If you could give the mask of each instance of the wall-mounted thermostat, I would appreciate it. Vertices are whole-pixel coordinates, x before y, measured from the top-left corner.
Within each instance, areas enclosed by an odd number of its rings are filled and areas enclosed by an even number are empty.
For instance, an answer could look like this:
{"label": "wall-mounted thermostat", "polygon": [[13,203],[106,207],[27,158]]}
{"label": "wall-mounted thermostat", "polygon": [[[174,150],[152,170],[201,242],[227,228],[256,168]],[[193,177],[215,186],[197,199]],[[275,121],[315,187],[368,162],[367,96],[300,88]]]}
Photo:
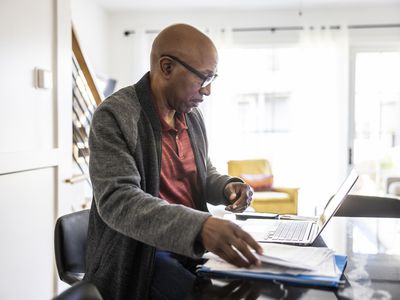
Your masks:
{"label": "wall-mounted thermostat", "polygon": [[35,81],[36,83],[36,88],[47,89],[51,89],[52,87],[52,73],[50,70],[46,70],[37,68],[35,70],[36,79]]}

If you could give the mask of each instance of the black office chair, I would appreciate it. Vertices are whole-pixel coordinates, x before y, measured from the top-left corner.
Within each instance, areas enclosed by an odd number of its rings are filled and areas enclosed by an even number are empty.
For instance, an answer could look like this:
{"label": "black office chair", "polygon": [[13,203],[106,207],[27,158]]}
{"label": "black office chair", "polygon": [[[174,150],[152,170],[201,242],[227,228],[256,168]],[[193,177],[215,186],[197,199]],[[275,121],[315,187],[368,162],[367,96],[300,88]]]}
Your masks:
{"label": "black office chair", "polygon": [[56,297],[52,299],[55,300],[103,300],[103,299],[100,293],[96,287],[96,286],[91,283],[83,281],[76,283],[59,295]]}
{"label": "black office chair", "polygon": [[71,285],[82,280],[85,270],[85,264],[86,242],[88,229],[89,215],[89,209],[80,211],[65,215],[58,218],[55,227],[55,256],[58,273],[61,280]]}

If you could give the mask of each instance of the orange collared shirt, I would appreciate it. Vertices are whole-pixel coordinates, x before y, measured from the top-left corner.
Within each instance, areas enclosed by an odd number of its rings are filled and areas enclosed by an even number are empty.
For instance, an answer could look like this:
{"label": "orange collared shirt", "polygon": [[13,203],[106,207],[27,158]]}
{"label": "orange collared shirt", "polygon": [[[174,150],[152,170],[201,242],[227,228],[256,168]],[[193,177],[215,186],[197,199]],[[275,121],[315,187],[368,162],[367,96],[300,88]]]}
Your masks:
{"label": "orange collared shirt", "polygon": [[160,186],[160,197],[172,204],[181,204],[195,209],[196,198],[199,194],[199,187],[197,169],[194,155],[188,132],[186,121],[183,113],[175,113],[175,128],[170,127],[161,117],[160,119],[162,127],[162,156],[161,163]]}

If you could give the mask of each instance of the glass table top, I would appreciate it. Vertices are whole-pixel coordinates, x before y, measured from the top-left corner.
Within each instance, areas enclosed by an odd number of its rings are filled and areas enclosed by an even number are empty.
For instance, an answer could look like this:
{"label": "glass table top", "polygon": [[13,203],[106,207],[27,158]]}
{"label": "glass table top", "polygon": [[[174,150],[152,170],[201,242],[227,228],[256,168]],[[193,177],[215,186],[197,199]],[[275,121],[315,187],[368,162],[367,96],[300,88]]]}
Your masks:
{"label": "glass table top", "polygon": [[321,288],[309,288],[267,281],[257,281],[239,280],[231,281],[214,279],[206,281],[200,280],[194,287],[192,299],[364,299],[400,299],[400,219],[384,218],[361,218],[333,217],[314,246],[321,246],[325,245],[332,249],[338,254],[348,256],[348,261],[344,275],[344,285],[337,289]]}

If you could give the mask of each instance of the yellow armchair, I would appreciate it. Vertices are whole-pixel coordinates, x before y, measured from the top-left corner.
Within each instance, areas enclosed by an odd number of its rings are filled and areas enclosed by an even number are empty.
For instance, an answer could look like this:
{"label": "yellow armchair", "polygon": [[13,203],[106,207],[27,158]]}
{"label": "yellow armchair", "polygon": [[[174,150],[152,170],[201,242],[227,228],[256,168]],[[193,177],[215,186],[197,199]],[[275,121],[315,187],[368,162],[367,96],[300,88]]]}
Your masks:
{"label": "yellow armchair", "polygon": [[[297,214],[298,196],[298,188],[291,187],[276,187],[272,185],[269,189],[261,191],[254,191],[252,205],[256,212],[268,212],[282,214]],[[234,160],[228,161],[228,175],[240,177],[246,182],[246,176],[252,176],[267,175],[266,178],[269,176],[273,176],[269,161],[265,159],[256,159],[252,160]],[[250,185],[253,185],[249,182]]]}

